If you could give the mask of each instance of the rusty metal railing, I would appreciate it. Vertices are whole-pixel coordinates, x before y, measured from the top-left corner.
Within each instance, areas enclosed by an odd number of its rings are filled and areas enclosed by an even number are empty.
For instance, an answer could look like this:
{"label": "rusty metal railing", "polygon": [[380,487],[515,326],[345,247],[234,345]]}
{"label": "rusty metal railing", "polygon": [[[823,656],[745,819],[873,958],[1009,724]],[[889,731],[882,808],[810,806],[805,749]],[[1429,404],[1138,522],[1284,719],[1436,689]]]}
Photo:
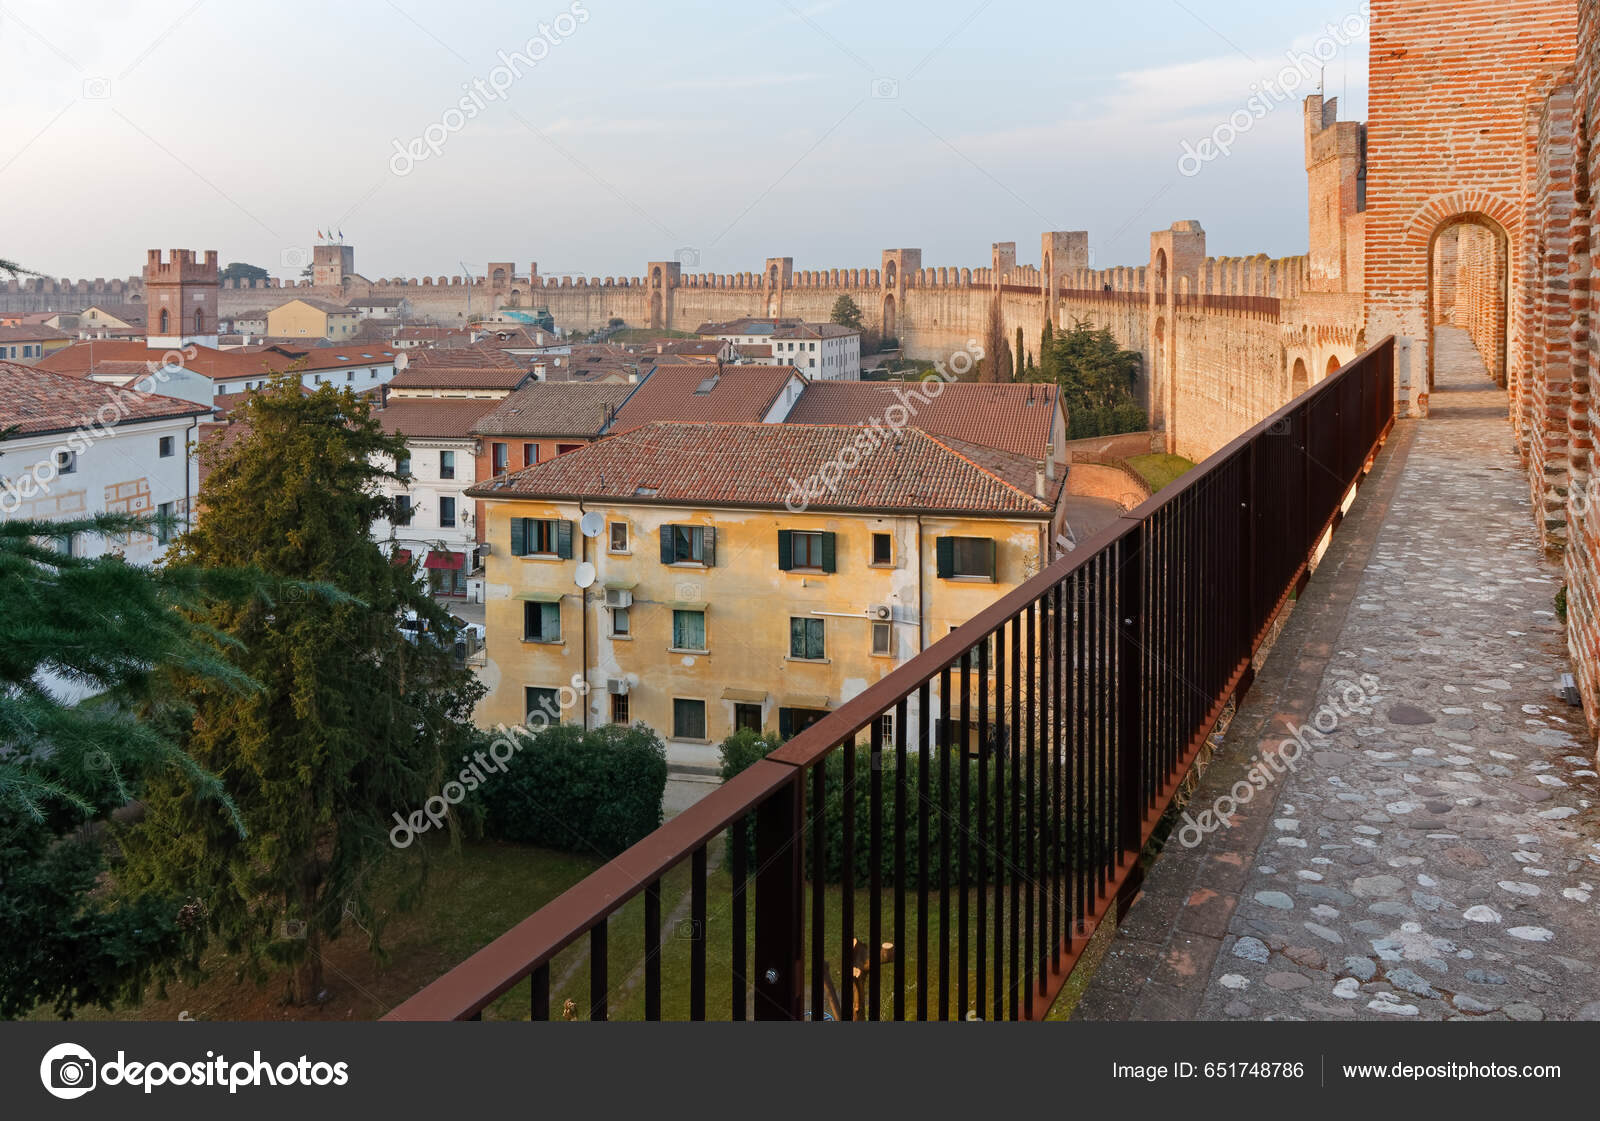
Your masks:
{"label": "rusty metal railing", "polygon": [[[1249,687],[1253,655],[1394,424],[1393,339],[1383,340],[1141,505],[591,875],[393,1010],[389,1020],[472,1019],[528,979],[526,1015],[547,1020],[554,998],[572,1001],[572,1017],[607,1019],[612,1010],[663,1019],[664,963],[672,965],[671,1014],[689,1018],[1042,1018],[1093,931],[1135,881],[1137,858],[1228,700]],[[662,902],[675,891],[685,917],[664,946]],[[728,868],[711,874],[709,855],[723,837]],[[586,1001],[569,995],[587,973]],[[613,964],[613,938],[629,952]]]}

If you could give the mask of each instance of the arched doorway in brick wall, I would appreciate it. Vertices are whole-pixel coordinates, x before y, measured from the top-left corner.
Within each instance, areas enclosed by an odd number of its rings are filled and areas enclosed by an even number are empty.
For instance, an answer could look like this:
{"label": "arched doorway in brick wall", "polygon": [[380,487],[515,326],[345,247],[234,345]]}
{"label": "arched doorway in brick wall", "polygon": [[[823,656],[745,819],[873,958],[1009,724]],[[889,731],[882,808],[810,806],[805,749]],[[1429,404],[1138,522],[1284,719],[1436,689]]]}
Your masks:
{"label": "arched doorway in brick wall", "polygon": [[890,294],[885,296],[883,305],[882,322],[882,334],[885,340],[896,338],[897,325],[896,320],[896,302],[894,296]]}
{"label": "arched doorway in brick wall", "polygon": [[1154,289],[1156,301],[1160,303],[1165,303],[1168,278],[1168,260],[1164,249],[1158,249],[1153,260],[1154,272]]}
{"label": "arched doorway in brick wall", "polygon": [[658,291],[653,291],[650,296],[649,309],[649,325],[651,329],[661,329],[665,326],[664,321],[662,294]]}
{"label": "arched doorway in brick wall", "polygon": [[1297,398],[1309,388],[1309,382],[1307,365],[1303,358],[1297,357],[1294,361],[1291,374],[1289,390],[1289,400]]}
{"label": "arched doorway in brick wall", "polygon": [[1343,365],[1343,361],[1336,353],[1329,357],[1322,376],[1324,379],[1332,375]]}
{"label": "arched doorway in brick wall", "polygon": [[1503,388],[1506,384],[1507,310],[1509,243],[1505,229],[1496,221],[1481,213],[1463,213],[1444,220],[1434,229],[1429,246],[1428,330],[1429,334],[1427,384],[1430,392],[1434,389],[1442,334],[1464,332],[1492,380]]}

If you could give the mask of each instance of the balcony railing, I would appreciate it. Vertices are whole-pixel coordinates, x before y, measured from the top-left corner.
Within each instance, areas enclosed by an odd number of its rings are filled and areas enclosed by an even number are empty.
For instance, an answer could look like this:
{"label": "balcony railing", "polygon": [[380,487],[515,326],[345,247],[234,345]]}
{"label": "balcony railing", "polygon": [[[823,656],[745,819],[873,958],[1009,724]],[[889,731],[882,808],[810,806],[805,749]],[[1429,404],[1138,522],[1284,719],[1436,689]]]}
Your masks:
{"label": "balcony railing", "polygon": [[[391,1012],[391,1020],[474,1020],[516,988],[494,1014],[548,1019],[556,999],[570,1018],[606,1019],[611,1011],[640,1018],[1041,1018],[1100,922],[1135,883],[1138,857],[1227,702],[1249,686],[1253,656],[1393,426],[1393,339],[1385,339],[1146,502],[598,870]],[[664,939],[663,900],[670,897],[681,919]]]}

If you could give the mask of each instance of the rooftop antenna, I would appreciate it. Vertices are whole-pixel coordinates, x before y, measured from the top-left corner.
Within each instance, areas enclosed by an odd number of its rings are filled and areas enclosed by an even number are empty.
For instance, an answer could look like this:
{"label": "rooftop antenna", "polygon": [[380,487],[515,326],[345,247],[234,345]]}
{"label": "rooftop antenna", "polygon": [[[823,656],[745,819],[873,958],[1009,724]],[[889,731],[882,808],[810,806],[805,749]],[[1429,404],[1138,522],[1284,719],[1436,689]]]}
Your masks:
{"label": "rooftop antenna", "polygon": [[1326,69],[1325,64],[1319,68],[1319,84],[1318,91],[1320,97],[1325,93],[1325,71]]}

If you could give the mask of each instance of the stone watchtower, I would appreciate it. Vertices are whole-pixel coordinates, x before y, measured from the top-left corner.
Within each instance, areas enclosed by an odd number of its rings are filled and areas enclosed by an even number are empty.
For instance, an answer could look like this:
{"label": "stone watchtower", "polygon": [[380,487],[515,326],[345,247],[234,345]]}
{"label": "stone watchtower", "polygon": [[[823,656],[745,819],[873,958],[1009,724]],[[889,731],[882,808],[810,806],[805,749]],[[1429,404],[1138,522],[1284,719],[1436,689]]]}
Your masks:
{"label": "stone watchtower", "polygon": [[992,243],[991,256],[991,285],[997,289],[1004,282],[1005,274],[1015,269],[1017,261],[1016,242],[1011,242]]}
{"label": "stone watchtower", "polygon": [[171,249],[169,259],[164,259],[162,250],[152,248],[149,252],[143,275],[147,312],[147,339],[150,347],[176,349],[192,343],[215,348],[218,343],[218,306],[220,282],[217,250],[207,250],[202,261],[189,249]]}
{"label": "stone watchtower", "polygon": [[1366,124],[1357,121],[1337,121],[1337,98],[1325,100],[1320,94],[1308,96],[1304,101],[1305,161],[1308,180],[1310,290],[1325,292],[1358,292],[1363,290],[1361,247],[1363,233],[1353,217],[1366,209]]}
{"label": "stone watchtower", "polygon": [[318,287],[341,288],[345,277],[354,274],[353,247],[341,244],[325,244],[313,246],[313,283]]}
{"label": "stone watchtower", "polygon": [[679,260],[647,262],[645,281],[647,296],[648,326],[652,329],[669,329],[672,321],[674,289],[680,285],[682,264]]}
{"label": "stone watchtower", "polygon": [[763,285],[767,298],[767,316],[771,318],[781,317],[783,313],[784,293],[792,285],[793,265],[793,257],[766,258],[763,276]]}
{"label": "stone watchtower", "polygon": [[880,326],[882,335],[886,337],[898,337],[899,312],[904,302],[904,297],[908,276],[914,276],[921,268],[921,248],[902,248],[882,251],[880,306]]}
{"label": "stone watchtower", "polygon": [[1052,231],[1041,234],[1041,283],[1047,297],[1047,318],[1052,317],[1058,295],[1062,287],[1061,278],[1074,270],[1091,267],[1087,231]]}

